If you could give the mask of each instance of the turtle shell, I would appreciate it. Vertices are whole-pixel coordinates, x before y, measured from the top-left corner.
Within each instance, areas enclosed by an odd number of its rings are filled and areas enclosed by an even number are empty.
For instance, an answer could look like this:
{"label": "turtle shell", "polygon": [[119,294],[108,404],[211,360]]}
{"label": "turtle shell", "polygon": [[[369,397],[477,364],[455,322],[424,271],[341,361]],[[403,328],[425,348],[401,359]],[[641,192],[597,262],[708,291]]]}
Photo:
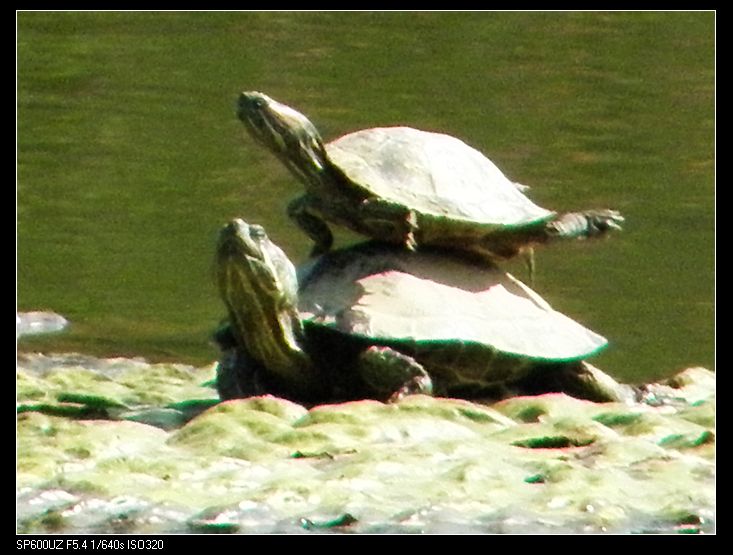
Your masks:
{"label": "turtle shell", "polygon": [[551,219],[555,213],[535,205],[483,154],[457,138],[448,135],[423,131],[407,127],[387,127],[358,131],[344,136],[328,144],[326,148],[329,158],[353,183],[379,198],[409,207],[424,214],[496,227],[514,227],[530,225]]}
{"label": "turtle shell", "polygon": [[372,244],[365,248],[336,251],[326,255],[301,274],[299,309],[306,324],[330,327],[344,334],[358,336],[375,342],[420,344],[428,348],[431,344],[482,345],[512,357],[546,361],[574,361],[593,355],[608,344],[604,338],[555,310],[536,293],[512,276],[496,267],[475,264],[455,257],[425,251],[410,253]]}

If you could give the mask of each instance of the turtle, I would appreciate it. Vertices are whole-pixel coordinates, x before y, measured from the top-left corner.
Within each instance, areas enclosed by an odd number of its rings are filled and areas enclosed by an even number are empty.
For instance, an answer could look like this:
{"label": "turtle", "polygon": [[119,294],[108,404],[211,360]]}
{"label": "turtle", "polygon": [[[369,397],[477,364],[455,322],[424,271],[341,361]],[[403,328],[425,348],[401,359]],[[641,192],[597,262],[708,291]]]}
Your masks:
{"label": "turtle", "polygon": [[229,315],[214,337],[223,351],[217,369],[217,387],[222,400],[269,394],[309,403],[366,399],[394,402],[411,393],[470,399],[496,400],[516,394],[533,394],[557,391],[596,401],[626,400],[630,394],[626,387],[584,360],[605,348],[608,340],[557,311],[529,287],[496,266],[448,252],[428,248],[412,251],[374,240],[328,252],[296,268],[283,251],[269,239],[263,227],[234,218],[220,230],[214,262],[219,292]]}
{"label": "turtle", "polygon": [[238,116],[254,139],[274,153],[305,186],[305,193],[288,204],[287,213],[314,242],[311,256],[323,254],[333,246],[333,235],[326,221],[333,222],[374,239],[403,245],[412,250],[424,245],[474,252],[492,261],[508,259],[520,253],[527,255],[531,279],[534,274],[533,245],[559,239],[596,237],[621,228],[624,217],[616,210],[596,209],[559,214],[536,205],[525,194],[528,187],[512,181],[482,153],[455,137],[403,126],[370,128],[347,134],[325,145],[316,127],[306,116],[260,92],[241,92],[238,103]]}

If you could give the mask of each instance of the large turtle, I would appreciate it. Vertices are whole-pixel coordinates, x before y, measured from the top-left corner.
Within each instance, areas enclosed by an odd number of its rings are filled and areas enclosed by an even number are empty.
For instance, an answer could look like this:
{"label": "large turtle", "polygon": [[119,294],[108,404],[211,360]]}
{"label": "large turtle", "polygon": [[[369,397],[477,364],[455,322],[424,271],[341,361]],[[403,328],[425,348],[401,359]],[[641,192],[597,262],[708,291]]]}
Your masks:
{"label": "large turtle", "polygon": [[556,311],[528,287],[496,267],[425,249],[416,252],[377,242],[364,243],[348,249],[332,251],[308,263],[298,274],[284,252],[269,240],[263,228],[237,219],[221,229],[216,256],[216,269],[219,291],[228,311],[228,323],[216,335],[224,353],[218,369],[218,390],[224,399],[271,393],[302,401],[317,402],[360,398],[397,399],[408,393],[430,393],[440,396],[493,399],[511,394],[562,391],[575,396],[600,401],[625,399],[631,391],[583,360],[603,349],[607,340]]}
{"label": "large turtle", "polygon": [[419,245],[432,245],[477,252],[493,259],[507,259],[535,243],[542,243],[559,238],[581,238],[601,235],[611,229],[619,229],[623,218],[618,211],[605,209],[560,214],[541,208],[528,199],[522,191],[528,188],[511,181],[483,154],[454,137],[405,127],[374,128],[351,133],[325,145],[317,129],[305,115],[258,92],[243,92],[239,99],[238,116],[255,139],[273,152],[305,185],[306,193],[289,204],[288,213],[315,242],[312,255],[322,254],[332,247],[332,233],[324,220],[335,222],[374,239],[405,245],[412,249]]}

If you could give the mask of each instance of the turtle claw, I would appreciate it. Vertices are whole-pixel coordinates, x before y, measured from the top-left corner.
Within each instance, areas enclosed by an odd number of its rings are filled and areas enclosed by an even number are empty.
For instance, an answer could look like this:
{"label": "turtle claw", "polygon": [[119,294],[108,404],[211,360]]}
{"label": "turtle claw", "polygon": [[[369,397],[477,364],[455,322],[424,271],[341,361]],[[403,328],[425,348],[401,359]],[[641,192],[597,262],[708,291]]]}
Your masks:
{"label": "turtle claw", "polygon": [[373,237],[384,237],[389,242],[402,245],[410,251],[417,251],[418,243],[414,233],[419,229],[418,216],[415,210],[409,209],[381,199],[372,198],[362,201],[359,207],[359,217],[364,225],[362,232]]}
{"label": "turtle claw", "polygon": [[626,220],[619,211],[610,209],[602,209],[598,210],[589,210],[583,213],[584,217],[587,219],[588,223],[589,235],[604,233],[609,230],[622,230],[621,224]]}
{"label": "turtle claw", "polygon": [[432,381],[428,375],[419,375],[412,378],[399,389],[392,394],[386,402],[390,404],[395,403],[407,396],[417,394],[432,395],[433,391],[433,386]]}
{"label": "turtle claw", "polygon": [[387,398],[388,403],[396,402],[408,395],[415,394],[423,394],[432,395],[433,389],[432,380],[424,367],[411,357],[389,347],[372,345],[361,353],[359,359],[359,373],[367,385],[378,398]]}
{"label": "turtle claw", "polygon": [[417,241],[415,237],[415,232],[418,229],[417,216],[414,210],[409,210],[406,216],[405,221],[408,229],[407,233],[405,237],[405,245],[407,249],[413,252],[417,250],[418,245]]}
{"label": "turtle claw", "polygon": [[405,240],[405,246],[408,250],[413,252],[417,251],[417,242],[414,237],[414,235],[412,231],[411,231],[406,235]]}
{"label": "turtle claw", "polygon": [[620,224],[624,222],[625,218],[618,211],[614,210],[607,210],[605,215],[599,215],[598,227],[602,227],[605,226],[605,229],[612,229],[621,231],[622,229]]}
{"label": "turtle claw", "polygon": [[569,238],[578,238],[595,237],[603,235],[612,230],[622,230],[621,224],[626,220],[618,211],[607,209],[601,209],[597,210],[590,210],[579,212],[567,213],[548,223],[546,230],[550,237]]}

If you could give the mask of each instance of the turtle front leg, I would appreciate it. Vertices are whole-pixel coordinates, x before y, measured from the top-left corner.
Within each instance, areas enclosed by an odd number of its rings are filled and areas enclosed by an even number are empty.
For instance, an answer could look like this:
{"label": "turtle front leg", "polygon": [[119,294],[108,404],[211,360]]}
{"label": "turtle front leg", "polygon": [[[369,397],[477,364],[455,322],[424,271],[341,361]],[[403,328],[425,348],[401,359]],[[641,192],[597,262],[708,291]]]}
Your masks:
{"label": "turtle front leg", "polygon": [[306,194],[295,199],[288,204],[287,211],[288,215],[314,242],[314,246],[310,254],[311,257],[319,256],[329,251],[333,244],[333,234],[328,226],[320,215],[317,209],[317,202],[311,197]]}
{"label": "turtle front leg", "polygon": [[387,399],[390,403],[395,402],[408,395],[415,394],[421,394],[432,395],[433,389],[432,380],[422,365],[410,357],[388,347],[372,346],[360,353],[357,363],[357,371],[367,385],[372,390],[382,399]]}
{"label": "turtle front leg", "polygon": [[219,396],[223,401],[261,395],[267,392],[260,381],[263,370],[262,365],[241,348],[232,347],[223,350],[216,368],[216,386]]}
{"label": "turtle front leg", "polygon": [[399,242],[412,252],[417,249],[418,244],[415,234],[419,228],[417,215],[415,211],[404,206],[380,199],[372,198],[363,201],[359,207],[359,219],[367,229],[367,234],[373,237],[390,242]]}

